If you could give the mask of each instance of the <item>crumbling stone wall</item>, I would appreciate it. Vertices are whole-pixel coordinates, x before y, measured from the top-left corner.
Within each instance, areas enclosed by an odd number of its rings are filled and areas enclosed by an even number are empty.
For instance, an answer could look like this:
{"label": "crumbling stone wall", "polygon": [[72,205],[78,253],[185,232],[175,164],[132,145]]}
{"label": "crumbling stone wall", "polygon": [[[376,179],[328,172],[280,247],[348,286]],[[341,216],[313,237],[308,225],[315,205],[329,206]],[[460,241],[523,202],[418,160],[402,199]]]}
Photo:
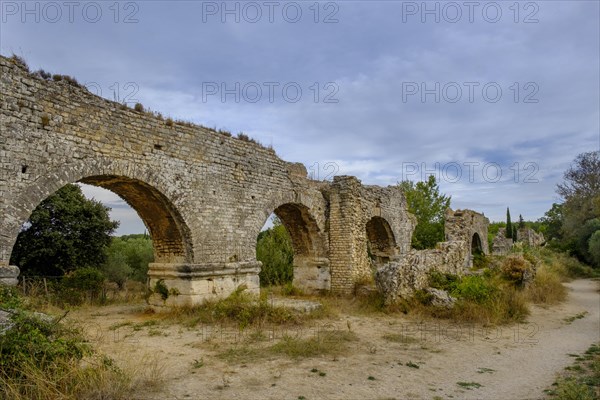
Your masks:
{"label": "crumbling stone wall", "polygon": [[[412,233],[416,224],[416,218],[407,211],[406,200],[400,189],[394,186],[384,188],[375,186],[363,186],[356,177],[346,176],[335,176],[330,191],[330,250],[332,274],[332,289],[338,292],[348,293],[352,291],[356,282],[370,281],[373,273],[372,264],[367,250],[371,241],[371,248],[386,254],[389,258],[409,250]],[[376,229],[369,229],[374,224]]]}
{"label": "crumbling stone wall", "polygon": [[226,295],[243,283],[251,291],[259,291],[258,275],[261,265],[256,259],[255,249],[257,236],[272,211],[279,216],[292,237],[295,254],[294,284],[309,290],[330,290],[342,293],[352,292],[356,282],[370,277],[371,265],[367,243],[381,260],[408,251],[415,219],[408,213],[404,197],[397,187],[364,186],[354,177],[335,177],[332,183],[309,180],[304,165],[282,161],[273,150],[202,127],[165,120],[150,113],[135,111],[121,104],[103,99],[65,81],[49,81],[28,72],[26,68],[13,60],[0,56],[0,266],[7,267],[18,232],[36,206],[48,196],[68,183],[83,182],[106,188],[118,194],[136,210],[148,227],[154,243],[155,261],[150,267],[150,287],[166,286],[171,293],[165,301],[155,295],[152,304],[193,304],[210,297]]}
{"label": "crumbling stone wall", "polygon": [[[484,254],[489,254],[488,233],[489,219],[482,214],[472,210],[458,210],[454,211],[448,207],[445,217],[445,235],[447,241],[463,241],[468,244],[469,254],[478,250]],[[480,247],[479,249],[475,247]]]}
{"label": "crumbling stone wall", "polygon": [[378,289],[384,296],[386,304],[391,304],[401,299],[411,297],[416,290],[425,289],[428,285],[428,273],[433,270],[450,274],[461,275],[469,268],[469,247],[465,241],[451,241],[438,243],[435,249],[421,250],[412,250],[408,253],[397,257],[376,271],[375,279]]}
{"label": "crumbling stone wall", "polygon": [[425,289],[428,284],[428,273],[433,270],[457,275],[461,275],[472,267],[473,255],[478,251],[484,254],[489,254],[489,247],[487,241],[487,236],[489,220],[482,214],[471,210],[454,210],[448,209],[445,215],[445,232],[447,241],[438,243],[435,249],[421,250],[410,250],[395,257],[377,270],[375,278],[377,286],[383,295],[387,303],[394,303],[400,299],[412,296],[416,290]]}
{"label": "crumbling stone wall", "polygon": [[542,246],[545,242],[544,234],[535,232],[532,228],[522,228],[517,230],[517,240],[529,246],[533,247]]}
{"label": "crumbling stone wall", "polygon": [[506,255],[510,252],[512,248],[514,243],[512,238],[506,238],[506,228],[501,227],[496,235],[493,240],[492,245],[492,254],[497,255]]}
{"label": "crumbling stone wall", "polygon": [[[498,234],[494,237],[492,247],[492,253],[495,255],[505,255],[509,254],[514,244],[513,238],[506,238],[506,228],[499,228]],[[517,238],[516,242],[524,244],[533,247],[541,246],[545,243],[545,239],[542,233],[538,233],[530,228],[521,228],[517,230]]]}

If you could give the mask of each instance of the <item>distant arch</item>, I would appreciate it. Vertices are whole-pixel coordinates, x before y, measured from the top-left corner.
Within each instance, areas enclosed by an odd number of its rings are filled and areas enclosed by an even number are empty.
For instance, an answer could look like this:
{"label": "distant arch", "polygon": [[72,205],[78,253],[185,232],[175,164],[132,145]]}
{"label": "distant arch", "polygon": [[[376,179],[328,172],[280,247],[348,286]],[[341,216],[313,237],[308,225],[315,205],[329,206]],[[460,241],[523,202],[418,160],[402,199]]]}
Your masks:
{"label": "distant arch", "polygon": [[288,202],[276,207],[273,212],[279,219],[290,236],[293,250],[293,285],[307,292],[317,292],[330,290],[331,280],[325,237],[309,207],[303,204],[295,202]]}
{"label": "distant arch", "polygon": [[384,218],[375,216],[369,220],[366,225],[366,229],[368,244],[368,248],[371,257],[376,264],[381,264],[389,261],[396,253],[396,239],[389,223]]}
{"label": "distant arch", "polygon": [[472,237],[471,242],[471,253],[472,255],[483,254],[483,248],[481,239],[480,235],[476,232],[475,232]]}

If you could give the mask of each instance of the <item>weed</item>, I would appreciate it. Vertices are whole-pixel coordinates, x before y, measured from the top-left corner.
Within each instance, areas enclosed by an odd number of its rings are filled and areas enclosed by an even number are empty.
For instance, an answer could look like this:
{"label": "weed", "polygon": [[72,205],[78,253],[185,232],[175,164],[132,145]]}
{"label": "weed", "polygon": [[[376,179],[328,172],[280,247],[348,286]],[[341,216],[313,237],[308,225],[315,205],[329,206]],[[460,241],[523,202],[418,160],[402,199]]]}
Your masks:
{"label": "weed", "polygon": [[275,354],[283,354],[293,358],[305,358],[314,357],[322,355],[337,355],[345,353],[347,351],[349,343],[357,340],[355,333],[344,331],[329,331],[320,333],[318,336],[302,339],[286,336],[279,342],[272,346],[269,350]]}
{"label": "weed", "polygon": [[110,326],[109,326],[108,330],[109,330],[113,331],[125,326],[131,326],[133,322],[129,321],[125,321],[125,322],[116,323]]}
{"label": "weed", "polygon": [[405,365],[411,368],[418,369],[420,368],[419,365],[416,364],[411,361],[410,361],[405,364]]}
{"label": "weed", "polygon": [[[154,292],[159,294],[164,302],[167,300],[169,296],[169,290],[163,280],[162,278],[155,283],[154,290]],[[136,106],[137,108],[137,103]]]}
{"label": "weed", "polygon": [[483,374],[484,373],[492,373],[496,371],[493,369],[483,367],[479,367],[481,368],[478,368],[477,373]]}
{"label": "weed", "polygon": [[136,112],[140,112],[140,113],[144,112],[144,107],[141,103],[137,103],[134,105],[134,109]]}
{"label": "weed", "polygon": [[24,58],[21,57],[13,53],[11,57],[8,59],[10,60],[17,65],[29,71],[29,69],[28,65],[24,59]]}
{"label": "weed", "polygon": [[576,361],[573,365],[565,368],[566,374],[552,384],[556,389],[546,389],[545,392],[560,400],[588,400],[600,398],[600,346],[597,344],[592,344],[588,349],[583,356],[577,356]]}
{"label": "weed", "polygon": [[371,381],[373,381],[377,379],[373,376],[368,376],[368,378],[367,379]]}
{"label": "weed", "polygon": [[586,311],[574,315],[566,318],[563,320],[568,324],[570,324],[576,320],[581,319],[582,319],[589,313]]}
{"label": "weed", "polygon": [[468,390],[470,390],[474,388],[477,389],[482,387],[483,385],[480,384],[476,382],[464,382],[460,381],[462,382],[457,382],[457,386],[458,385]]}
{"label": "weed", "polygon": [[192,368],[197,369],[198,369],[204,366],[204,360],[201,358],[198,360],[195,359],[192,363]]}
{"label": "weed", "polygon": [[382,338],[386,340],[391,342],[408,344],[413,343],[419,342],[419,339],[403,334],[387,334],[382,337]]}
{"label": "weed", "polygon": [[45,127],[50,125],[50,119],[48,115],[47,114],[43,114],[41,117],[41,121],[42,127]]}

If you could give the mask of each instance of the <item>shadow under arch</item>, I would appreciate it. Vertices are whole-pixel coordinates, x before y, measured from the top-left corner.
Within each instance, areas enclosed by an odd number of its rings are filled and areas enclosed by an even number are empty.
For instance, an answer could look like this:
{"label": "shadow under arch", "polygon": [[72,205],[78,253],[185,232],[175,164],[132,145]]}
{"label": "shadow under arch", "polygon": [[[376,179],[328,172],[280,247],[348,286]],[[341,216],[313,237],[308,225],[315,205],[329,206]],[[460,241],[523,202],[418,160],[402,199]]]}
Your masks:
{"label": "shadow under arch", "polygon": [[[67,184],[80,182],[108,189],[121,197],[136,211],[147,227],[153,241],[155,263],[179,263],[192,262],[194,258],[191,232],[178,209],[164,192],[158,189],[157,179],[152,179],[153,175],[150,171],[139,169],[128,164],[105,163],[101,160],[89,160],[83,163],[66,165],[59,169],[50,171],[23,189],[22,193],[8,205],[14,218],[2,221],[2,227],[7,234],[3,246],[3,258],[9,260],[19,232],[35,208],[46,198]],[[126,177],[123,171],[128,172]]]}
{"label": "shadow under arch", "polygon": [[322,232],[308,207],[300,203],[291,202],[280,205],[272,211],[278,217],[290,236],[294,252],[293,265],[293,285],[307,292],[316,292],[330,290],[330,271],[326,245]]}
{"label": "shadow under arch", "polygon": [[146,226],[153,241],[156,263],[170,263],[181,262],[192,258],[192,247],[188,229],[184,222],[182,217],[170,200],[162,193],[150,185],[142,181],[121,176],[107,175],[101,175],[83,178],[79,182],[108,189],[121,197],[136,211]]}
{"label": "shadow under arch", "polygon": [[471,255],[483,254],[483,248],[480,236],[477,232],[475,232],[472,237],[471,242]]}
{"label": "shadow under arch", "polygon": [[373,259],[376,265],[380,265],[389,261],[393,256],[397,254],[395,237],[390,225],[384,218],[375,216],[368,221],[366,225],[367,241],[371,259]]}

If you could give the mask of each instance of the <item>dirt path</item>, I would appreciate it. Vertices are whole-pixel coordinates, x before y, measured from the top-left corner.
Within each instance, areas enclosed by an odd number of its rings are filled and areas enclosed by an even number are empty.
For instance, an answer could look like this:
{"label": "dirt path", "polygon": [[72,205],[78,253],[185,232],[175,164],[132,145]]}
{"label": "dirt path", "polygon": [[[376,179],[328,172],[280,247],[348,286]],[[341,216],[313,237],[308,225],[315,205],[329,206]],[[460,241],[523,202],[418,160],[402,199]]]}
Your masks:
{"label": "dirt path", "polygon": [[[334,321],[321,321],[299,332],[283,332],[273,329],[261,332],[266,342],[275,343],[284,333],[306,337],[318,335],[325,330],[353,331],[359,340],[350,344],[352,350],[343,357],[324,357],[296,360],[281,356],[272,356],[229,363],[215,356],[221,351],[246,348],[249,331],[241,338],[234,329],[218,331],[211,327],[198,327],[190,329],[176,325],[144,325],[149,317],[141,314],[139,306],[108,307],[78,312],[75,316],[86,328],[93,342],[109,355],[122,362],[147,363],[164,367],[167,380],[161,393],[142,393],[138,399],[434,399],[533,399],[543,397],[543,390],[551,385],[557,374],[574,360],[568,354],[583,353],[592,343],[600,341],[600,302],[599,283],[587,280],[578,280],[567,284],[570,295],[565,303],[549,308],[532,307],[532,313],[526,324],[490,329],[472,325],[451,325],[446,322],[415,322],[399,316],[381,317],[344,317]],[[582,317],[569,322],[565,320],[578,315]],[[116,324],[128,324],[116,329]]]}

